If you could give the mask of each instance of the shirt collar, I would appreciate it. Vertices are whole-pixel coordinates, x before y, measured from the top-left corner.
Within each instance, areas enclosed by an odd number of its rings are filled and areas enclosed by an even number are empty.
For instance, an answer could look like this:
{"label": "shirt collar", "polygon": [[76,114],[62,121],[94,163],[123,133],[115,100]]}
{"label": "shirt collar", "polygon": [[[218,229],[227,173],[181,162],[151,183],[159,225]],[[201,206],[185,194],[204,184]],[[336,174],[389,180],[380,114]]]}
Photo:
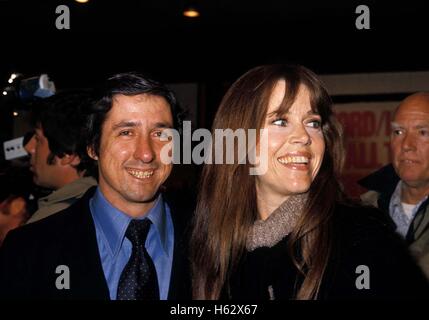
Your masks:
{"label": "shirt collar", "polygon": [[393,194],[392,193],[391,202],[392,206],[396,207],[397,206],[401,206],[401,197],[402,183],[400,180],[397,184],[397,185]]}
{"label": "shirt collar", "polygon": [[[108,246],[112,256],[116,256],[120,250],[128,225],[133,218],[113,206],[104,196],[98,187],[90,202],[90,208],[96,224],[98,224]],[[164,202],[161,195],[159,195],[154,205],[142,219],[147,218],[150,220],[155,227],[157,237],[158,237],[162,244],[164,250],[168,255],[167,244],[167,231],[166,216]]]}
{"label": "shirt collar", "polygon": [[97,185],[97,181],[92,177],[82,177],[54,191],[48,195],[39,199],[39,203],[43,205],[45,202],[50,204],[56,202],[61,202],[69,199],[75,197],[81,196],[88,189],[93,186]]}
{"label": "shirt collar", "polygon": [[[392,195],[392,205],[395,206],[401,206],[402,208],[402,202],[401,198],[402,192],[402,181],[400,180],[397,185],[393,194]],[[415,208],[419,208],[422,203],[429,197],[427,196],[426,196],[418,202],[415,206]]]}

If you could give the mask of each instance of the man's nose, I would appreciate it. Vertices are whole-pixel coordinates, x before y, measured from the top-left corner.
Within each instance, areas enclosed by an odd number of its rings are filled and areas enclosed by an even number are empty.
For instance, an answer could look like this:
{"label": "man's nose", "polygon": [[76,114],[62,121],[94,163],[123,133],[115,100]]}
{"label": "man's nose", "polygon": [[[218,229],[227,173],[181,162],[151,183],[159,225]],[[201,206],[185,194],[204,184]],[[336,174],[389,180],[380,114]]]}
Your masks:
{"label": "man's nose", "polygon": [[29,141],[25,144],[24,148],[30,155],[34,154],[35,150],[36,142],[35,135],[33,134]]}
{"label": "man's nose", "polygon": [[145,163],[149,163],[153,161],[155,158],[155,153],[151,139],[148,137],[139,137],[141,138],[137,139],[135,148],[134,157],[135,158]]}
{"label": "man's nose", "polygon": [[291,143],[295,144],[296,143],[302,144],[304,145],[308,145],[311,143],[311,139],[304,125],[305,124],[299,124],[293,126],[290,138]]}
{"label": "man's nose", "polygon": [[402,149],[405,151],[412,151],[416,149],[416,143],[415,138],[413,135],[409,133],[405,133],[404,137],[402,141]]}

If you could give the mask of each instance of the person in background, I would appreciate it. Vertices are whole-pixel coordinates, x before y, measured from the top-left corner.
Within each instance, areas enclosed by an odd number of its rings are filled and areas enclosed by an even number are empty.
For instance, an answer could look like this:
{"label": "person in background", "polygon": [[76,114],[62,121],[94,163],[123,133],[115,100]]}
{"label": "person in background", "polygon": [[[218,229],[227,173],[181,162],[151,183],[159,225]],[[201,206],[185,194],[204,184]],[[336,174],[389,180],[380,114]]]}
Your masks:
{"label": "person in background", "polygon": [[31,177],[24,173],[28,172],[20,168],[6,167],[0,173],[0,247],[4,239],[9,231],[14,229],[24,224],[29,217],[29,198],[31,191]]}
{"label": "person in background", "polygon": [[393,162],[358,182],[369,191],[361,195],[361,199],[366,203],[377,207],[390,217],[396,231],[407,243],[410,251],[429,280],[429,276],[429,175],[429,92],[419,92],[409,96],[401,102],[395,111],[391,126],[390,149]]}
{"label": "person in background", "polygon": [[36,106],[34,111],[35,125],[34,134],[24,147],[30,156],[30,169],[33,173],[33,180],[36,185],[52,190],[52,192],[38,200],[38,209],[31,217],[27,223],[31,223],[47,217],[68,207],[81,197],[91,187],[97,185],[94,176],[96,172],[96,164],[87,154],[84,134],[87,109],[92,101],[89,92],[76,90],[61,92],[42,100]]}

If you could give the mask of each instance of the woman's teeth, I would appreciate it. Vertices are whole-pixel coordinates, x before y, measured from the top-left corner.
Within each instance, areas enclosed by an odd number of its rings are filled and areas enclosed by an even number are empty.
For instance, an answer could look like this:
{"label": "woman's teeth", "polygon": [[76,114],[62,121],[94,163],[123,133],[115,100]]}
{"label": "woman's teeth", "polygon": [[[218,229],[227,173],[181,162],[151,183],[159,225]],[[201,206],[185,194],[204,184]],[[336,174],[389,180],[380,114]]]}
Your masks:
{"label": "woman's teeth", "polygon": [[290,157],[286,157],[278,158],[278,161],[283,164],[295,163],[300,164],[306,164],[309,162],[309,158],[302,156],[288,156]]}

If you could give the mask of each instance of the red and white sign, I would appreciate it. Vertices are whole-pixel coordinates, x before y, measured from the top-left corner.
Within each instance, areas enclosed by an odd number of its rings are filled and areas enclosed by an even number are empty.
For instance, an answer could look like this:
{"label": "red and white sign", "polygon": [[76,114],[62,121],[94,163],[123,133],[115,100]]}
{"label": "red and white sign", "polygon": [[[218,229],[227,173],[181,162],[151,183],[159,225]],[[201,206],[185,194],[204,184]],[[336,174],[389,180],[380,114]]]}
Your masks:
{"label": "red and white sign", "polygon": [[357,181],[380,168],[390,162],[390,150],[389,146],[390,130],[393,113],[400,102],[369,102],[338,104],[334,105],[334,110],[338,119],[342,125],[344,130],[346,153],[346,160],[343,172],[342,179],[345,189],[348,195],[355,197],[366,191],[357,184]]}

